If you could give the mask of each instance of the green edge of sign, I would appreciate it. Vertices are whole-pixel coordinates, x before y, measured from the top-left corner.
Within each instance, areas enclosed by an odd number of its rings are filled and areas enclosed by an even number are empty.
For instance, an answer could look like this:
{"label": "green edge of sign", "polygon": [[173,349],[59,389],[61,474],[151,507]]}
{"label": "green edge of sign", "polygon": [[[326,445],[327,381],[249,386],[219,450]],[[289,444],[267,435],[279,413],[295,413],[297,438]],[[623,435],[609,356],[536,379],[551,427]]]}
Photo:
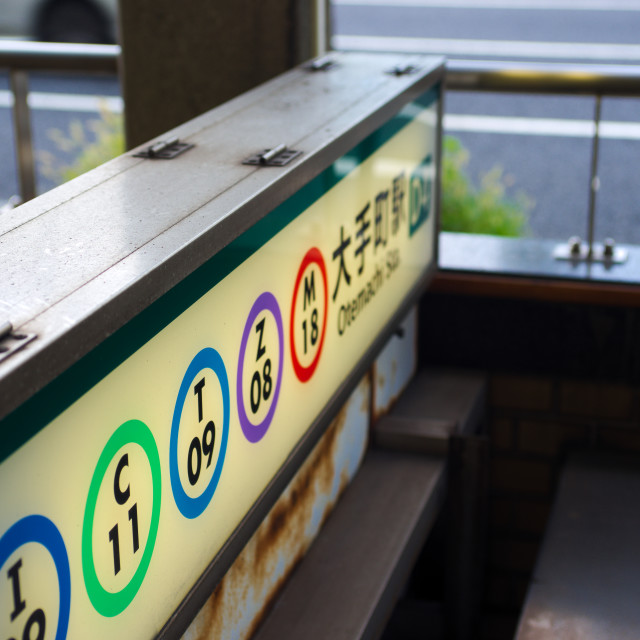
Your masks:
{"label": "green edge of sign", "polygon": [[[324,171],[170,290],[14,411],[1,422],[3,437],[0,443],[0,463],[4,460],[118,366],[230,273],[334,186],[349,174],[337,172],[336,162]],[[441,86],[436,85],[416,99],[385,124],[359,143],[342,158],[355,160],[354,167],[363,162],[413,120],[412,105],[428,109],[441,95]]]}

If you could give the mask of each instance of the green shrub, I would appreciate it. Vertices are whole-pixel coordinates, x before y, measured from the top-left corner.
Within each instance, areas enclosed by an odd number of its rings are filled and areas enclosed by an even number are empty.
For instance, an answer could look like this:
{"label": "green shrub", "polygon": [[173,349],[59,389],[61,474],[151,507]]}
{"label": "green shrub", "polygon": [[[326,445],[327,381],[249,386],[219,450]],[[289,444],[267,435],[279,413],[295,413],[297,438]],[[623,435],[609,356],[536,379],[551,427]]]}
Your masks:
{"label": "green shrub", "polygon": [[47,152],[39,152],[40,169],[43,174],[57,184],[70,180],[94,168],[123,153],[125,149],[123,118],[122,114],[116,114],[103,107],[98,118],[90,120],[85,124],[78,120],[71,121],[66,132],[59,129],[53,129],[47,132],[48,137],[53,141],[58,151],[74,157],[70,164],[66,164],[60,161],[57,155]]}
{"label": "green shrub", "polygon": [[515,199],[507,197],[506,192],[508,180],[500,166],[494,167],[481,178],[480,188],[475,188],[466,172],[470,154],[457,138],[445,135],[443,144],[441,212],[441,229],[447,231],[473,233],[515,237],[524,235],[527,231],[529,211],[533,208],[533,201],[523,193],[517,193]]}
{"label": "green shrub", "polygon": [[[508,181],[500,167],[494,167],[482,177],[480,188],[474,187],[466,173],[470,154],[456,138],[445,135],[443,143],[441,212],[441,229],[448,231],[509,236],[523,236],[527,231],[528,212],[532,209],[533,201],[524,194],[519,192],[513,200],[505,195]],[[57,129],[49,130],[48,135],[59,151],[76,157],[70,164],[61,163],[54,154],[46,152],[39,153],[42,173],[58,184],[72,179],[123,153],[125,148],[122,114],[113,114],[103,107],[99,118],[91,120],[84,125],[78,120],[71,121],[67,132]]]}

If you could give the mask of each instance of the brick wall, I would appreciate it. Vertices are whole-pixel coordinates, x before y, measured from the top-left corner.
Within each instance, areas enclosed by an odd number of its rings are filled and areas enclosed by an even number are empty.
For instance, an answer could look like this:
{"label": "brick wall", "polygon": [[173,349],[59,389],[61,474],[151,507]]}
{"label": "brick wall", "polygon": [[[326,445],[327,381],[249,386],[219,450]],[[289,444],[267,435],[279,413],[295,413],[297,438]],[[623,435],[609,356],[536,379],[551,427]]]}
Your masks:
{"label": "brick wall", "polygon": [[592,448],[606,450],[640,452],[640,316],[633,310],[458,297],[427,295],[423,301],[420,325],[422,363],[480,369],[490,373],[488,429],[491,443],[489,536],[484,604],[485,624],[481,637],[491,640],[512,638],[547,521],[564,458],[569,450]]}
{"label": "brick wall", "polygon": [[546,377],[493,373],[490,378],[490,408],[489,431],[492,446],[490,512],[490,542],[485,603],[493,609],[516,613],[521,607],[550,510],[558,478],[566,452],[577,449],[640,450],[640,395],[636,386],[629,384],[587,381]]}

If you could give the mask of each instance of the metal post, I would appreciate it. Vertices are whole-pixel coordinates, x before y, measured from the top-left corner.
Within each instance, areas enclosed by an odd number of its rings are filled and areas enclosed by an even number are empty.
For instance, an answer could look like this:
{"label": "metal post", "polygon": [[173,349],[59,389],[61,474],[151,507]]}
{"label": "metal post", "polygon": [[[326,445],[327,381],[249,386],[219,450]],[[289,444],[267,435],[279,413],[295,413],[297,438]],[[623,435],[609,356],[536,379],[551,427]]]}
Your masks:
{"label": "metal post", "polygon": [[328,51],[327,40],[327,15],[328,9],[327,4],[327,0],[316,0],[315,5],[315,29],[316,47],[315,56],[322,56]]}
{"label": "metal post", "polygon": [[595,216],[596,197],[599,187],[598,166],[599,144],[599,131],[601,115],[601,95],[597,94],[595,98],[594,128],[590,180],[587,241],[588,245],[587,254],[587,259],[591,260],[593,257],[593,251]]}
{"label": "metal post", "polygon": [[21,197],[23,202],[34,198],[36,194],[35,183],[35,175],[29,106],[27,101],[28,95],[28,75],[25,71],[11,70],[10,75],[11,88],[14,100],[13,109],[15,144]]}

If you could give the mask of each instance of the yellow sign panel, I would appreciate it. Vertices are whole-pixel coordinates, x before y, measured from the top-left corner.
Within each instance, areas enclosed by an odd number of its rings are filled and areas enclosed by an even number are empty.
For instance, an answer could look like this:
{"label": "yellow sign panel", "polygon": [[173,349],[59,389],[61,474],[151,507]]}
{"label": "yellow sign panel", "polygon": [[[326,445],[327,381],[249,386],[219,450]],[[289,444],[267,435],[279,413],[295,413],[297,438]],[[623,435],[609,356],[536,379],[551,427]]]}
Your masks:
{"label": "yellow sign panel", "polygon": [[[406,109],[222,252],[233,268],[207,285],[207,268],[198,271],[175,297],[172,292],[136,321],[143,335],[146,321],[152,334],[121,362],[4,460],[0,468],[2,507],[0,514],[0,626],[7,637],[36,639],[150,637],[157,633],[247,513],[343,380],[347,376],[432,261],[434,242],[434,198],[437,95],[434,91]],[[158,315],[187,298],[190,302],[158,331],[151,330]],[[99,367],[111,353],[87,360]]]}

